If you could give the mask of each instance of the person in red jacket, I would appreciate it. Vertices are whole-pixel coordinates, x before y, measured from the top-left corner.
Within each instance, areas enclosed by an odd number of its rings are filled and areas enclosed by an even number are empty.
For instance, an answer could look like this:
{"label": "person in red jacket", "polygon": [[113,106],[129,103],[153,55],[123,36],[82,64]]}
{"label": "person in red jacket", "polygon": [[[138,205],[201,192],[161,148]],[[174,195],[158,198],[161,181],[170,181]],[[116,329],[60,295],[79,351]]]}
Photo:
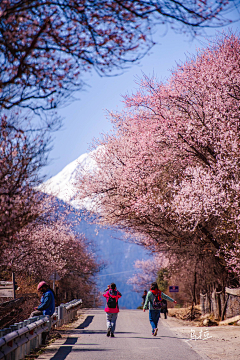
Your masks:
{"label": "person in red jacket", "polygon": [[107,320],[107,334],[108,338],[109,336],[114,337],[114,333],[116,325],[116,322],[119,310],[118,301],[118,299],[122,296],[120,292],[116,289],[116,285],[115,283],[111,283],[110,288],[106,290],[104,294],[103,295],[106,299],[107,300],[106,304],[105,309]]}

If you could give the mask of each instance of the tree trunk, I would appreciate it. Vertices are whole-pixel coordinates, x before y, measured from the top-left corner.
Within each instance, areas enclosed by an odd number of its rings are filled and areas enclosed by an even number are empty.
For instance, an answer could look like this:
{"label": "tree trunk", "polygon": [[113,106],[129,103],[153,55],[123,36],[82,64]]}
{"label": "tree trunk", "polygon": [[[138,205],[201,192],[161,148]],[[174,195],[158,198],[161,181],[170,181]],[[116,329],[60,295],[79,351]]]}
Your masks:
{"label": "tree trunk", "polygon": [[222,314],[221,319],[222,322],[224,319],[224,318],[226,311],[228,301],[230,294],[227,294],[227,298],[225,302]]}
{"label": "tree trunk", "polygon": [[191,316],[191,320],[195,319],[194,318],[194,313],[193,315],[194,309],[194,305],[196,305],[196,269],[194,275],[193,290],[193,297],[192,301]]}

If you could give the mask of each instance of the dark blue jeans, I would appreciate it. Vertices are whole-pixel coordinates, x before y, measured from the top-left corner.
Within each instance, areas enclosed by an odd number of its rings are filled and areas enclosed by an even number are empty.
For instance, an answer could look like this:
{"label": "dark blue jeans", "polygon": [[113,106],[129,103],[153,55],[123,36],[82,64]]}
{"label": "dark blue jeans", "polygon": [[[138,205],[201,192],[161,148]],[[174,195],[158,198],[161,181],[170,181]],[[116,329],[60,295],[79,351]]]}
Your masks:
{"label": "dark blue jeans", "polygon": [[149,317],[150,323],[152,327],[152,333],[153,333],[155,328],[157,328],[158,323],[160,316],[160,310],[149,310]]}

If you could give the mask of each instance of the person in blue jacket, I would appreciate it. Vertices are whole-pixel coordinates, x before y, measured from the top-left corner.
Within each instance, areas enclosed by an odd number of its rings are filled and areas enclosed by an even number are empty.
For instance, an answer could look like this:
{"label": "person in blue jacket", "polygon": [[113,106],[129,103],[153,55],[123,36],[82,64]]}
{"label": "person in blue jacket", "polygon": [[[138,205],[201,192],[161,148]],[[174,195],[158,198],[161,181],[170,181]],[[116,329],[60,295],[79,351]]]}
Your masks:
{"label": "person in blue jacket", "polygon": [[149,319],[152,329],[152,334],[153,336],[157,336],[158,328],[158,322],[160,317],[160,313],[162,305],[162,299],[164,299],[172,302],[176,304],[177,302],[173,299],[158,289],[158,284],[154,281],[151,285],[150,291],[147,294],[143,308],[144,313],[146,309],[149,308]]}
{"label": "person in blue jacket", "polygon": [[49,316],[53,315],[53,314],[55,310],[55,299],[53,291],[51,290],[45,281],[43,281],[38,284],[37,290],[42,294],[40,302],[40,305],[31,313],[30,317],[32,317],[42,315],[49,315]]}

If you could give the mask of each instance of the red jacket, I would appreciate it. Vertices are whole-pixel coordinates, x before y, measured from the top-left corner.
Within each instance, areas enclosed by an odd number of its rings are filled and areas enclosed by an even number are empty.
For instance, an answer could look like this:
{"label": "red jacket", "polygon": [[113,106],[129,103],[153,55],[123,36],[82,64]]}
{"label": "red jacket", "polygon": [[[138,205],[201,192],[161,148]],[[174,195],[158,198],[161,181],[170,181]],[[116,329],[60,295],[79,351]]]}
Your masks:
{"label": "red jacket", "polygon": [[106,299],[108,303],[108,300],[110,296],[111,293],[111,297],[115,298],[116,300],[116,307],[114,308],[109,308],[106,302],[105,311],[105,312],[112,313],[118,313],[119,311],[118,303],[118,299],[122,296],[120,292],[119,291],[110,289],[111,290],[106,291],[103,295]]}

